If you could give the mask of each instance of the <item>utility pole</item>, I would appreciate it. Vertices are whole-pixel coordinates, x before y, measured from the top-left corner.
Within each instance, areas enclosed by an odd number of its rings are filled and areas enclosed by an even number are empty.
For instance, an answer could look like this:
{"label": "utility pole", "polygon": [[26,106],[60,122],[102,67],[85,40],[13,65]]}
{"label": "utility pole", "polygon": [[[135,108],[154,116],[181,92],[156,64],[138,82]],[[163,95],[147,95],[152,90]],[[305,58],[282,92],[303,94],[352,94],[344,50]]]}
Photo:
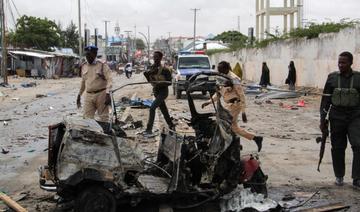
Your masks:
{"label": "utility pole", "polygon": [[148,37],[148,65],[150,65],[150,42],[151,44],[150,39],[150,26],[148,26],[148,35],[147,33]]}
{"label": "utility pole", "polygon": [[111,21],[104,20],[105,28],[105,51],[104,52],[106,60],[107,60],[107,51],[108,43],[108,39],[107,24]]}
{"label": "utility pole", "polygon": [[94,44],[97,48],[98,46],[98,30],[96,27],[94,30]]}
{"label": "utility pole", "polygon": [[107,27],[107,23],[111,22],[106,20],[104,21],[105,27],[105,47],[109,46],[108,45],[108,36]]}
{"label": "utility pole", "polygon": [[136,28],[136,24],[134,27],[134,36],[133,49],[135,53],[137,47],[136,44],[136,32],[137,34]]}
{"label": "utility pole", "polygon": [[131,43],[130,42],[130,32],[133,32],[131,31],[125,31],[123,32],[127,33],[127,58],[129,63],[131,61],[130,52]]}
{"label": "utility pole", "polygon": [[89,34],[88,36],[87,25],[88,24],[84,23],[84,46],[88,46],[89,41],[88,38]]}
{"label": "utility pole", "polygon": [[1,32],[2,51],[2,54],[1,67],[3,78],[3,82],[4,84],[8,84],[7,71],[7,57],[6,40],[6,36],[5,31],[6,33],[5,16],[5,9],[4,0],[1,0],[1,27],[2,25]]}
{"label": "utility pole", "polygon": [[240,31],[240,17],[239,15],[237,20],[238,28],[239,33]]}
{"label": "utility pole", "polygon": [[195,43],[196,39],[196,15],[198,10],[201,10],[197,8],[192,8],[194,9],[190,9],[194,11],[194,35],[193,40],[194,38],[193,45],[194,45],[193,49],[195,50],[195,45],[196,47]]}
{"label": "utility pole", "polygon": [[82,0],[78,0],[78,12],[79,28],[78,32],[79,34],[79,55],[81,58],[82,54],[82,44],[81,29],[81,3],[80,1]]}

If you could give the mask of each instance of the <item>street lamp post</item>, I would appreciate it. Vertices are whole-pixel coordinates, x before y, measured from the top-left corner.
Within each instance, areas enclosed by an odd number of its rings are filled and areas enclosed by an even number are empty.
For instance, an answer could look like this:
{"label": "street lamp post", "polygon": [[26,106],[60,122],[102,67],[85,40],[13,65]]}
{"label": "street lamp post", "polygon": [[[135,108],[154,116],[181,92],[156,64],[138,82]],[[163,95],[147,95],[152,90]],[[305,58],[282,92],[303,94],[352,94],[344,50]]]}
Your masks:
{"label": "street lamp post", "polygon": [[147,48],[148,62],[149,65],[150,61],[150,38],[149,34],[150,36],[149,30],[149,26],[148,29],[148,37],[144,36],[146,35],[141,32],[138,32],[139,34],[143,36],[147,44]]}

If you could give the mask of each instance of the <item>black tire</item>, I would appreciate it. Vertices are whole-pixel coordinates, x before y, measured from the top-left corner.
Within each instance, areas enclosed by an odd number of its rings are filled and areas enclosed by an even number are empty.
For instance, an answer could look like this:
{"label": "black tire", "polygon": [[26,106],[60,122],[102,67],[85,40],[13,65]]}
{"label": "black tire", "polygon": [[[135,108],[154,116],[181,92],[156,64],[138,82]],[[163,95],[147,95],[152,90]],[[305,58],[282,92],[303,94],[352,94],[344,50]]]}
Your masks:
{"label": "black tire", "polygon": [[206,91],[202,91],[202,95],[206,95],[207,92]]}
{"label": "black tire", "polygon": [[81,190],[77,197],[75,205],[75,211],[78,212],[116,212],[116,200],[113,194],[108,190],[101,186],[96,185],[85,189]]}
{"label": "black tire", "polygon": [[177,89],[176,90],[176,99],[181,99],[181,97],[182,91]]}
{"label": "black tire", "polygon": [[264,174],[260,167],[255,171],[255,172],[251,179],[245,183],[243,184],[244,188],[251,188],[251,191],[259,194],[263,194],[266,198],[268,194],[266,181],[267,181],[268,176]]}

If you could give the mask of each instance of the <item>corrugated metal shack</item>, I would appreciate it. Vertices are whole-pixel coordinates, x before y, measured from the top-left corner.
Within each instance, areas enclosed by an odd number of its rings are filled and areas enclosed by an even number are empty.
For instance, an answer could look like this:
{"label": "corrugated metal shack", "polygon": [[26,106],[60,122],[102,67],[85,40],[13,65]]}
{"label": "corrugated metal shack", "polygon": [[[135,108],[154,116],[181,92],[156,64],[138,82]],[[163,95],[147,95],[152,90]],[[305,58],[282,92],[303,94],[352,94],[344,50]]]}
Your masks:
{"label": "corrugated metal shack", "polygon": [[67,77],[71,77],[76,75],[75,70],[75,65],[77,61],[78,56],[74,54],[70,54],[64,53],[58,51],[54,52],[49,52],[33,50],[10,50],[9,53],[12,57],[11,61],[12,67],[11,69],[15,71],[17,75],[25,77],[37,77],[48,78]]}

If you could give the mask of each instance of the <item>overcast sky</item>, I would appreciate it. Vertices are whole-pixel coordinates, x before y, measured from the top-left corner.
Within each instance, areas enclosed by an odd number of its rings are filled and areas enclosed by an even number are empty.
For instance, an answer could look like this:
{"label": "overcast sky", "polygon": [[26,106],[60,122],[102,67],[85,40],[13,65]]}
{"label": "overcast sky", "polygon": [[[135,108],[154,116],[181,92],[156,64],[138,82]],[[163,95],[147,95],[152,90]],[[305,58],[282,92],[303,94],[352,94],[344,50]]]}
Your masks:
{"label": "overcast sky", "polygon": [[[193,36],[193,12],[190,8],[200,8],[197,17],[197,35],[206,36],[211,33],[215,35],[224,31],[238,28],[238,16],[240,16],[240,28],[242,33],[247,34],[248,27],[254,27],[255,23],[255,0],[142,0],[81,0],[82,8],[82,23],[86,23],[93,34],[93,28],[98,28],[101,35],[104,31],[104,20],[110,21],[108,31],[109,35],[114,35],[114,28],[117,21],[121,30],[122,35],[126,29],[134,32],[134,26],[137,25],[137,31],[147,33],[147,26],[150,26],[152,40],[161,37],[168,37],[169,33],[173,36]],[[21,15],[28,15],[40,17],[47,17],[52,20],[60,21],[65,26],[69,24],[72,19],[78,25],[78,0],[10,0],[13,15],[8,11],[8,23],[10,27],[14,25],[13,17],[18,18],[18,13]],[[329,20],[336,21],[342,18],[346,18],[355,19],[360,18],[360,0],[304,0],[304,19],[321,22]],[[280,17],[271,19],[275,23],[271,26],[273,29],[277,26],[281,27]],[[271,0],[273,6],[279,6],[284,0]],[[11,1],[16,5],[17,11],[16,11]]]}

